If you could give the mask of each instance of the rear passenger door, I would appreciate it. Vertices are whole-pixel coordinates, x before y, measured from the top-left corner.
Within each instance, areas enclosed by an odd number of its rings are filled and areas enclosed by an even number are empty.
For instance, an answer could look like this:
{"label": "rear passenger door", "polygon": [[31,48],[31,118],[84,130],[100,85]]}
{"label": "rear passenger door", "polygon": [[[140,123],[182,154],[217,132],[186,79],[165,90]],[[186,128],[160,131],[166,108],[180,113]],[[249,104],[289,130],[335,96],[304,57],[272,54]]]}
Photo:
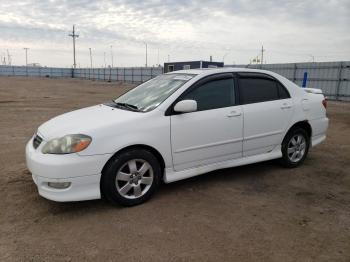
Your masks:
{"label": "rear passenger door", "polygon": [[291,119],[294,105],[287,90],[279,81],[268,75],[256,73],[239,73],[238,77],[240,101],[242,107],[244,118],[244,126],[243,155],[248,156],[260,154],[269,152],[282,143],[283,135]]}

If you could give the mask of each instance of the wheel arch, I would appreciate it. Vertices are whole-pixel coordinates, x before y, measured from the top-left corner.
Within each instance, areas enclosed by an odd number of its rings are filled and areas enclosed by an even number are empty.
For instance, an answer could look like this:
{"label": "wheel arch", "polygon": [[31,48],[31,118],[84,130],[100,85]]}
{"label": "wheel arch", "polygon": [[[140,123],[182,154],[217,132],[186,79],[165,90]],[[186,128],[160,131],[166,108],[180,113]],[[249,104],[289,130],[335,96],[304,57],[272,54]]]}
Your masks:
{"label": "wheel arch", "polygon": [[302,120],[304,121],[300,121],[295,123],[290,127],[286,133],[285,137],[286,137],[288,133],[292,130],[296,128],[300,128],[304,129],[307,133],[309,137],[309,139],[311,139],[312,133],[312,128],[310,124],[307,120]]}
{"label": "wheel arch", "polygon": [[165,166],[165,162],[163,157],[159,151],[153,147],[148,145],[142,144],[137,144],[128,146],[122,148],[113,154],[105,164],[102,169],[101,175],[102,173],[102,176],[105,170],[108,166],[111,161],[118,155],[124,152],[125,151],[132,149],[143,149],[148,151],[152,153],[157,159],[161,167],[162,173],[163,176],[164,174]]}

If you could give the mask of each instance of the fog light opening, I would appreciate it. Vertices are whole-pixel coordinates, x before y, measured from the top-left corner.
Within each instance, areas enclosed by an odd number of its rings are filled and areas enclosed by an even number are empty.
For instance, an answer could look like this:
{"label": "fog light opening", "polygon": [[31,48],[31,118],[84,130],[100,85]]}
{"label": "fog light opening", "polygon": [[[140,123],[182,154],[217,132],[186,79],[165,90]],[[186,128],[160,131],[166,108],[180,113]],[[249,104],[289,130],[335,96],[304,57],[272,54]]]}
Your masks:
{"label": "fog light opening", "polygon": [[48,182],[48,187],[54,188],[57,189],[64,189],[68,188],[71,184],[71,182]]}

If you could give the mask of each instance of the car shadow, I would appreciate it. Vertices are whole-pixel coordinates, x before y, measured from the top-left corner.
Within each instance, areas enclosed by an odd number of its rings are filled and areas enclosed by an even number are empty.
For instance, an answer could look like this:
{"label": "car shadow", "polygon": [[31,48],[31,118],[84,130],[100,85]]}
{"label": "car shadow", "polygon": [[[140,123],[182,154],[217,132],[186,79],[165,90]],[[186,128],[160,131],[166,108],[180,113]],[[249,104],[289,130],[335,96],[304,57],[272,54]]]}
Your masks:
{"label": "car shadow", "polygon": [[222,169],[210,172],[200,175],[189,178],[171,183],[162,185],[157,195],[165,195],[170,194],[175,191],[180,191],[185,189],[189,189],[199,187],[209,187],[214,184],[231,183],[242,182],[247,183],[259,191],[258,184],[260,184],[265,176],[267,174],[272,170],[280,169],[283,170],[283,168],[278,164],[276,160],[272,160],[263,162],[236,167]]}
{"label": "car shadow", "polygon": [[[263,180],[264,176],[273,170],[279,169],[283,170],[283,168],[278,165],[275,160],[237,167],[218,170],[168,184],[163,183],[152,199],[143,205],[153,205],[152,203],[159,201],[164,201],[164,198],[170,197],[173,195],[181,194],[183,191],[209,187],[224,183],[233,184],[238,182],[246,184],[254,191],[262,191],[266,189],[266,185],[264,185]],[[110,203],[103,199],[74,202],[54,202],[49,200],[43,199],[49,207],[49,211],[52,215],[56,215],[69,213],[82,214],[98,212],[107,212],[111,210],[122,210],[127,208],[122,206]],[[130,208],[138,208],[136,206]]]}

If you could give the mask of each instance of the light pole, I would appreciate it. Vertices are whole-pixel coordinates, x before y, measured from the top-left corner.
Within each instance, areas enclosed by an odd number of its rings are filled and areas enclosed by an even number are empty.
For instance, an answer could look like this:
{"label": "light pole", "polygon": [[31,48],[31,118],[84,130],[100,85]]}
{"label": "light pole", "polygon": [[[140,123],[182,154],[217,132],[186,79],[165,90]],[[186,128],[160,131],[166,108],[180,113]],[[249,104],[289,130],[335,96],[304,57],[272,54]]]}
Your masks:
{"label": "light pole", "polygon": [[104,52],[104,66],[106,69],[106,52]]}
{"label": "light pole", "polygon": [[93,68],[92,61],[92,55],[91,48],[89,48],[90,58],[90,62],[91,70]]}
{"label": "light pole", "polygon": [[157,55],[157,63],[159,67],[159,47],[158,49],[157,52],[158,50]]}
{"label": "light pole", "polygon": [[113,46],[111,45],[110,47],[111,51],[110,49],[111,57],[111,67],[113,68],[114,67],[113,63],[114,65],[113,58]]}
{"label": "light pole", "polygon": [[25,51],[25,56],[26,66],[28,66],[28,52],[29,48],[25,48],[27,47],[23,48]]}
{"label": "light pole", "polygon": [[312,59],[313,64],[315,61],[315,56],[311,54],[307,55],[310,56]]}
{"label": "light pole", "polygon": [[225,53],[222,59],[223,64],[224,62],[225,57],[231,52],[226,52],[228,53]]}
{"label": "light pole", "polygon": [[148,43],[144,42],[145,45],[146,57],[145,56],[146,60],[145,66],[147,67],[148,65],[148,60],[147,62],[148,58],[148,51],[147,44]]}

